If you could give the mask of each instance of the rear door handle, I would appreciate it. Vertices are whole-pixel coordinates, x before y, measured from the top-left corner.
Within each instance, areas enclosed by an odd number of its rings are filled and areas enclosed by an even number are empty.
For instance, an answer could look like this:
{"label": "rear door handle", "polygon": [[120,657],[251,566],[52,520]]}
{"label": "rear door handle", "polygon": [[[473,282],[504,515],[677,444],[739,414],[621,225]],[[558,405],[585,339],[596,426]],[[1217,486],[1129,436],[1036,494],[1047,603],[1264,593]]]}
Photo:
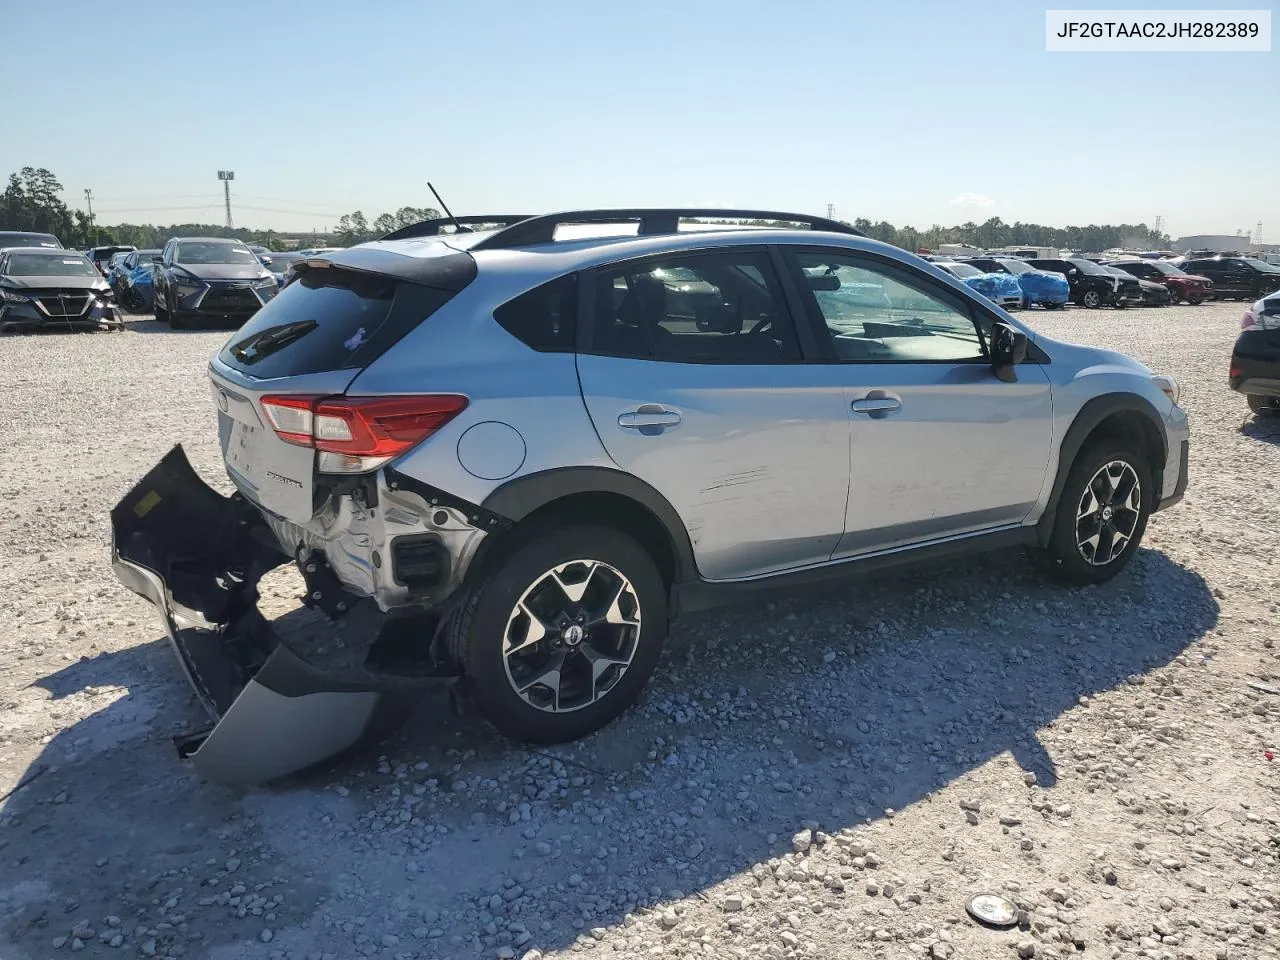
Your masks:
{"label": "rear door handle", "polygon": [[883,417],[890,413],[900,410],[902,405],[900,399],[889,397],[854,400],[851,404],[852,410],[856,413],[868,414],[873,417]]}
{"label": "rear door handle", "polygon": [[676,411],[668,409],[658,404],[643,404],[635,410],[622,413],[618,417],[618,424],[620,428],[657,432],[669,427],[673,427],[681,424],[681,415]]}

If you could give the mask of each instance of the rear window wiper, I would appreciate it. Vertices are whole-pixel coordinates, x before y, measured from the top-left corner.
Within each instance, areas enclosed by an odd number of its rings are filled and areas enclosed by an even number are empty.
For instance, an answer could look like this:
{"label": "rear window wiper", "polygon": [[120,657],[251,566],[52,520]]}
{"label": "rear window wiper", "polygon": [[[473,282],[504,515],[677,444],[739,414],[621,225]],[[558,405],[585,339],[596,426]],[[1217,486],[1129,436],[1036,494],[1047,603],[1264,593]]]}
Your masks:
{"label": "rear window wiper", "polygon": [[239,361],[246,364],[252,364],[288,346],[318,327],[314,320],[304,320],[270,328],[232,346],[231,353]]}

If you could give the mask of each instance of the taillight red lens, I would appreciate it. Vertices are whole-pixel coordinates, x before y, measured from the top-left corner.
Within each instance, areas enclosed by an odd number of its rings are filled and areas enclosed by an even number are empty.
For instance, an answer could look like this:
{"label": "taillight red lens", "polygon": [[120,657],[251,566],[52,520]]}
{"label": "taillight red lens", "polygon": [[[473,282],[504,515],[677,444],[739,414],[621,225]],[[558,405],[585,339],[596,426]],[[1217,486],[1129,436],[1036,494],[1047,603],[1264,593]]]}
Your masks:
{"label": "taillight red lens", "polygon": [[321,451],[368,457],[391,457],[398,456],[424,440],[450,421],[467,406],[467,398],[459,395],[427,395],[423,396],[335,398],[321,401],[315,408],[314,447]]}
{"label": "taillight red lens", "polygon": [[313,415],[312,407],[320,398],[315,396],[293,395],[271,395],[262,398],[261,403],[264,412],[278,436],[288,443],[305,446],[312,446]]}
{"label": "taillight red lens", "polygon": [[462,395],[429,395],[374,397],[320,397],[312,395],[268,395],[259,402],[276,434],[285,442],[310,447],[322,452],[340,454],[355,458],[376,458],[384,462],[402,454],[427,438],[460,413],[469,403]]}

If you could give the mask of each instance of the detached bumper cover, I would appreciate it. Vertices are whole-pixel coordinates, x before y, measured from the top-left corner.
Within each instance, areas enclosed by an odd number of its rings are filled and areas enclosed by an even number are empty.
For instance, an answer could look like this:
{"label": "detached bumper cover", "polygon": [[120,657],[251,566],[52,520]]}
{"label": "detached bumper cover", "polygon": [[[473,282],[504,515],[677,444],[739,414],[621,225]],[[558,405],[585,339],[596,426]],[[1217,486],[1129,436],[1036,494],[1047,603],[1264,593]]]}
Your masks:
{"label": "detached bumper cover", "polygon": [[215,725],[206,735],[186,739],[200,745],[190,755],[198,772],[209,780],[226,783],[262,782],[296,772],[343,751],[384,727],[390,718],[402,716],[421,693],[422,682],[394,677],[346,677],[318,669],[285,645],[257,608],[257,582],[266,572],[293,559],[281,552],[256,509],[237,495],[227,499],[206,485],[192,469],[181,446],[176,446],[112,510],[113,570],[122,583],[155,606],[184,671]]}

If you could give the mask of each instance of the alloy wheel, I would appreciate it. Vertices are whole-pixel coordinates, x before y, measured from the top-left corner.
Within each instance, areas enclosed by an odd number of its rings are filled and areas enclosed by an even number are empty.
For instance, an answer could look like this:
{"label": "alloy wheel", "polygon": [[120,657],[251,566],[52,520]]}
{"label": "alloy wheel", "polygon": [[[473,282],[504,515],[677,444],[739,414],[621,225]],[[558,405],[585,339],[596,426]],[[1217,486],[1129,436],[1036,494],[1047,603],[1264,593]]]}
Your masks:
{"label": "alloy wheel", "polygon": [[1105,566],[1115,561],[1125,552],[1138,526],[1141,515],[1141,486],[1137,473],[1130,464],[1122,460],[1114,460],[1102,466],[1085,487],[1077,507],[1076,531],[1077,548],[1084,560],[1093,566]]}
{"label": "alloy wheel", "polygon": [[530,706],[551,713],[564,713],[588,707],[608,694],[625,674],[635,655],[641,627],[641,612],[638,593],[629,579],[615,567],[597,560],[584,559],[564,562],[541,574],[524,592],[509,615],[503,638],[503,658],[506,675],[513,691]]}
{"label": "alloy wheel", "polygon": [[1101,303],[1101,298],[1097,291],[1091,290],[1085,293],[1082,299],[1083,305],[1087,308],[1097,308]]}

